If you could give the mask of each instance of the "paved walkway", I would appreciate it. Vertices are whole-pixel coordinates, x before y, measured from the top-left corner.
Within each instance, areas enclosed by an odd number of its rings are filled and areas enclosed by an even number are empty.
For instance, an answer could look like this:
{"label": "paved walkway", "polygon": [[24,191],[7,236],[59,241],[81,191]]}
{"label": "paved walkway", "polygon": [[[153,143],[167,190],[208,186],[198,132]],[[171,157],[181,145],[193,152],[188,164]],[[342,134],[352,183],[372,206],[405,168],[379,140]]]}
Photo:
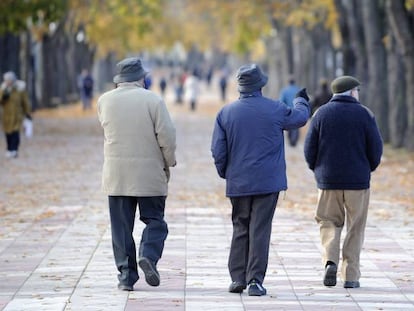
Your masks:
{"label": "paved walkway", "polygon": [[[0,159],[0,310],[106,310],[310,310],[414,310],[414,230],[411,218],[405,218],[402,207],[372,196],[372,204],[375,211],[386,209],[401,210],[392,219],[384,219],[374,213],[370,216],[362,259],[361,289],[343,289],[341,281],[334,289],[322,286],[322,271],[318,229],[312,218],[316,195],[313,177],[304,164],[301,147],[287,150],[290,190],[281,195],[274,220],[268,271],[264,284],[269,294],[263,297],[252,297],[226,292],[230,281],[227,270],[227,260],[231,235],[230,206],[224,195],[224,182],[217,177],[209,151],[213,117],[208,113],[189,113],[186,107],[171,107],[178,136],[178,166],[173,169],[166,214],[170,230],[163,257],[159,263],[162,284],[156,288],[148,286],[142,276],[131,293],[117,290],[116,271],[112,255],[106,198],[100,191],[100,172],[102,161],[102,137],[95,116],[79,118],[35,118],[36,136],[23,142],[20,158],[15,160]],[[136,239],[139,240],[142,224],[138,221],[136,225]],[[4,151],[3,140],[0,147]]]}

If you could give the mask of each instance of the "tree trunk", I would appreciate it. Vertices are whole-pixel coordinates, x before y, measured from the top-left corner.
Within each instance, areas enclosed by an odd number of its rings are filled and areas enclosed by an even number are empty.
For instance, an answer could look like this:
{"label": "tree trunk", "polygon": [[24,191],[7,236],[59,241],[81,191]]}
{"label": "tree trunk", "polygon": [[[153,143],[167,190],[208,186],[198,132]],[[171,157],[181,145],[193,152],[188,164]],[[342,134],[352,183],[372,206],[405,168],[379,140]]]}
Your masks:
{"label": "tree trunk", "polygon": [[68,49],[65,58],[67,66],[67,71],[68,81],[67,85],[68,99],[73,102],[79,100],[79,92],[77,82],[78,75],[81,69],[81,66],[77,66],[76,51],[76,45],[75,36],[69,33],[67,36],[67,41]]}
{"label": "tree trunk", "polygon": [[405,90],[406,86],[405,83],[404,70],[401,53],[398,49],[393,35],[390,31],[389,37],[390,39],[388,43],[388,57],[387,61],[388,71],[388,85],[389,119],[390,141],[392,147],[399,148],[403,146],[404,142],[404,136],[407,126],[407,107],[405,103]]}
{"label": "tree trunk", "polygon": [[404,145],[410,150],[414,150],[414,98],[412,91],[414,84],[414,30],[412,25],[412,21],[414,13],[409,13],[406,9],[404,0],[387,0],[386,4],[391,28],[394,34],[398,44],[402,52],[405,68],[406,92],[404,95],[407,106],[407,129],[405,133],[405,140]]}
{"label": "tree trunk", "polygon": [[380,7],[380,3],[376,0],[366,0],[361,2],[363,15],[363,20],[365,35],[366,51],[368,56],[368,88],[362,88],[362,92],[366,92],[368,96],[365,104],[372,109],[376,117],[382,137],[385,142],[389,141],[388,118],[387,68],[386,65],[386,50],[382,40],[385,34],[384,23],[384,8]]}
{"label": "tree trunk", "polygon": [[283,64],[284,60],[282,57],[283,54],[282,49],[282,44],[280,36],[276,35],[268,39],[266,43],[267,65],[268,71],[267,73],[269,77],[268,82],[263,91],[265,95],[271,98],[279,98],[280,91],[282,88],[284,83]]}
{"label": "tree trunk", "polygon": [[322,25],[318,25],[315,29],[311,30],[310,35],[312,43],[313,55],[311,65],[311,78],[306,85],[308,87],[308,91],[311,95],[318,89],[320,80],[325,79],[329,81],[335,77],[335,70],[334,61],[335,53],[330,39],[331,33],[325,29]]}
{"label": "tree trunk", "polygon": [[114,85],[113,81],[113,77],[115,73],[114,71],[115,67],[115,63],[116,63],[114,54],[110,53],[108,54],[107,54],[105,58],[98,60],[96,66],[96,71],[97,75],[96,75],[98,78],[96,82],[97,87],[97,91],[101,92],[105,92],[111,89],[113,89]]}
{"label": "tree trunk", "polygon": [[37,104],[35,89],[34,61],[32,49],[32,37],[30,31],[24,31],[20,36],[20,40],[21,48],[20,52],[21,74],[21,78],[26,81],[26,87],[30,102],[32,110],[36,110],[38,105]]}
{"label": "tree trunk", "polygon": [[350,32],[348,22],[346,17],[348,13],[343,3],[344,0],[334,0],[335,4],[338,14],[338,20],[342,41],[341,45],[342,59],[342,72],[339,73],[341,74],[354,75],[356,71],[356,62],[355,53],[352,48],[351,41]]}
{"label": "tree trunk", "polygon": [[41,84],[41,95],[42,93],[41,100],[41,104],[40,102],[41,107],[53,107],[52,98],[52,93],[54,85],[54,79],[53,74],[55,70],[53,60],[51,39],[48,35],[44,35],[42,41],[42,49],[41,53],[42,63],[43,66],[41,68],[43,80],[42,78],[40,82]]}
{"label": "tree trunk", "polygon": [[312,39],[308,32],[303,29],[298,29],[295,32],[295,51],[296,55],[294,68],[295,66],[294,76],[296,79],[297,85],[305,87],[311,85],[313,78],[313,74],[315,54],[314,43],[313,45]]}
{"label": "tree trunk", "polygon": [[[346,15],[349,31],[350,43],[355,55],[355,66],[351,75],[353,75],[364,84],[368,84],[368,64],[366,48],[365,43],[365,33],[364,29],[363,24],[364,19],[361,7],[363,4],[363,2],[357,2],[357,0],[342,0],[344,6],[347,13]],[[367,94],[363,91],[360,95],[360,101],[365,103],[367,99]]]}
{"label": "tree trunk", "polygon": [[287,71],[289,74],[293,74],[296,72],[294,54],[293,32],[292,27],[285,27],[281,33],[282,35],[282,40],[283,44],[282,46],[284,49],[285,60],[287,65]]}
{"label": "tree trunk", "polygon": [[288,78],[289,72],[289,62],[287,54],[288,49],[283,45],[285,44],[284,40],[290,35],[286,33],[286,28],[273,18],[270,18],[273,29],[274,35],[270,37],[267,41],[266,46],[267,63],[269,80],[263,91],[264,91],[265,95],[271,98],[279,98],[280,92]]}
{"label": "tree trunk", "polygon": [[18,36],[8,33],[0,37],[0,73],[4,73],[8,71],[13,71],[20,79],[20,65],[19,61],[20,39]]}

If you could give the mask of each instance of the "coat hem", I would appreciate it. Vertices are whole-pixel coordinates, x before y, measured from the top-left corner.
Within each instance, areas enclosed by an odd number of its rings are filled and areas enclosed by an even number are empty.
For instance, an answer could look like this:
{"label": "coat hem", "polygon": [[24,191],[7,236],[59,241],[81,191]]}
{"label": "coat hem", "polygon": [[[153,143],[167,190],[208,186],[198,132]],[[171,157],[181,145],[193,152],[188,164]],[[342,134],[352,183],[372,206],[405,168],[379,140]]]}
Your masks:
{"label": "coat hem", "polygon": [[286,187],[285,189],[271,190],[257,192],[239,193],[226,193],[226,197],[236,197],[249,196],[260,195],[264,195],[273,193],[277,193],[282,191],[286,191],[287,189]]}

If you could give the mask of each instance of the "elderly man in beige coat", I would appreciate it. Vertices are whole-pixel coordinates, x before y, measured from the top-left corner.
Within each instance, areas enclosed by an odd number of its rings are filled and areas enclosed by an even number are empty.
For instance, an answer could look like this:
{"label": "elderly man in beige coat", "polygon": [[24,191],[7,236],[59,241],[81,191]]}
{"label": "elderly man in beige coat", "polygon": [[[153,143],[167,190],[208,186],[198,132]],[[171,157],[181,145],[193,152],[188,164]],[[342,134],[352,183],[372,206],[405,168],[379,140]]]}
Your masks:
{"label": "elderly man in beige coat", "polygon": [[176,144],[175,129],[165,104],[161,97],[150,91],[145,89],[144,80],[147,73],[143,68],[141,62],[138,58],[127,58],[117,64],[118,74],[113,78],[117,88],[103,94],[98,100],[98,116],[104,131],[103,191],[108,195],[112,235],[113,250],[116,264],[119,274],[119,290],[133,291],[133,285],[139,280],[137,265],[136,248],[133,236],[134,223],[137,205],[139,209],[140,220],[146,225],[142,233],[139,249],[139,267],[144,271],[146,282],[152,286],[158,286],[160,282],[160,277],[156,267],[158,261],[161,257],[168,231],[167,224],[164,219],[164,213],[168,182],[170,176],[169,167],[175,166],[176,162],[175,154]]}

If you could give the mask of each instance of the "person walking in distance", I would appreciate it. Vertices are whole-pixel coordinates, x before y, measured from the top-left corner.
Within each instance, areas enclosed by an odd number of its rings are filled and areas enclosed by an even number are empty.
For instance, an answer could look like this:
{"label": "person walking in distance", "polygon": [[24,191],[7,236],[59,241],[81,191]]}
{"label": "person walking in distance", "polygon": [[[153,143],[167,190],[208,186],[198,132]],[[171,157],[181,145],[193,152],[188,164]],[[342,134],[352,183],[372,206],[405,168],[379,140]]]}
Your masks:
{"label": "person walking in distance", "polygon": [[2,111],[2,124],[6,139],[7,147],[6,158],[17,158],[20,144],[20,132],[24,118],[31,119],[30,111],[31,111],[24,81],[18,81],[14,72],[10,71],[4,74],[3,78],[3,82],[0,87],[0,107]]}
{"label": "person walking in distance", "polygon": [[139,259],[138,263],[145,275],[146,282],[152,286],[158,286],[160,282],[160,276],[157,270],[157,264],[162,255],[165,240],[168,233],[168,228],[164,218],[164,213],[170,175],[169,168],[176,165],[175,151],[176,147],[176,138],[175,129],[166,106],[161,97],[151,91],[144,88],[144,79],[147,73],[142,66],[141,60],[137,58],[126,58],[117,64],[118,74],[113,78],[116,88],[101,95],[98,101],[98,117],[104,133],[104,160],[102,178],[104,192],[108,195],[114,257],[118,271],[119,289],[131,291],[139,278],[136,257],[136,249],[133,233],[136,210],[138,204],[140,220],[145,224],[139,247]]}
{"label": "person walking in distance", "polygon": [[91,75],[87,69],[83,69],[81,74],[79,78],[79,87],[83,110],[87,110],[92,108],[93,89],[94,85],[94,81]]}
{"label": "person walking in distance", "polygon": [[[293,101],[295,97],[295,94],[299,91],[299,87],[296,84],[294,78],[290,78],[289,81],[289,85],[282,89],[279,100],[285,104],[289,107],[293,107]],[[293,128],[288,130],[288,139],[290,146],[295,147],[299,139],[299,129],[297,128]]]}
{"label": "person walking in distance", "polygon": [[332,95],[331,91],[329,89],[328,81],[325,79],[321,79],[319,84],[319,88],[316,93],[313,99],[311,100],[310,105],[311,103],[312,114],[320,107],[325,104],[331,99]]}
{"label": "person walking in distance", "polygon": [[262,286],[266,274],[273,217],[278,199],[279,192],[287,189],[286,167],[284,149],[284,130],[304,126],[310,116],[309,99],[305,89],[300,90],[293,101],[294,105],[292,108],[278,101],[272,100],[263,96],[261,90],[267,82],[268,78],[256,64],[248,64],[240,67],[237,74],[238,88],[240,95],[239,99],[232,103],[224,106],[217,115],[213,132],[211,149],[218,175],[226,180],[226,194],[232,205],[232,212],[233,234],[228,264],[229,271],[232,281],[229,288],[229,292],[240,293],[248,286],[248,295],[253,296],[259,296],[266,295],[266,289]]}
{"label": "person walking in distance", "polygon": [[375,170],[380,163],[383,149],[383,143],[373,113],[359,102],[359,88],[360,82],[353,76],[342,76],[335,79],[331,84],[331,88],[334,95],[330,101],[318,109],[312,118],[305,140],[304,152],[306,161],[310,169],[314,172],[318,189],[318,200],[315,220],[319,223],[321,243],[323,248],[323,256],[322,260],[325,270],[323,282],[324,286],[335,286],[337,282],[337,273],[340,256],[341,233],[346,221],[347,232],[342,247],[342,260],[341,275],[345,288],[360,288],[360,255],[363,243],[369,202],[371,172]]}
{"label": "person walking in distance", "polygon": [[192,74],[188,75],[186,79],[185,80],[184,86],[185,92],[185,96],[188,101],[190,104],[190,108],[193,112],[196,109],[197,101],[200,89],[199,82],[199,80],[196,74],[196,73],[195,69]]}
{"label": "person walking in distance", "polygon": [[226,101],[227,87],[227,71],[223,69],[220,76],[219,85],[221,97],[221,99],[223,103]]}

